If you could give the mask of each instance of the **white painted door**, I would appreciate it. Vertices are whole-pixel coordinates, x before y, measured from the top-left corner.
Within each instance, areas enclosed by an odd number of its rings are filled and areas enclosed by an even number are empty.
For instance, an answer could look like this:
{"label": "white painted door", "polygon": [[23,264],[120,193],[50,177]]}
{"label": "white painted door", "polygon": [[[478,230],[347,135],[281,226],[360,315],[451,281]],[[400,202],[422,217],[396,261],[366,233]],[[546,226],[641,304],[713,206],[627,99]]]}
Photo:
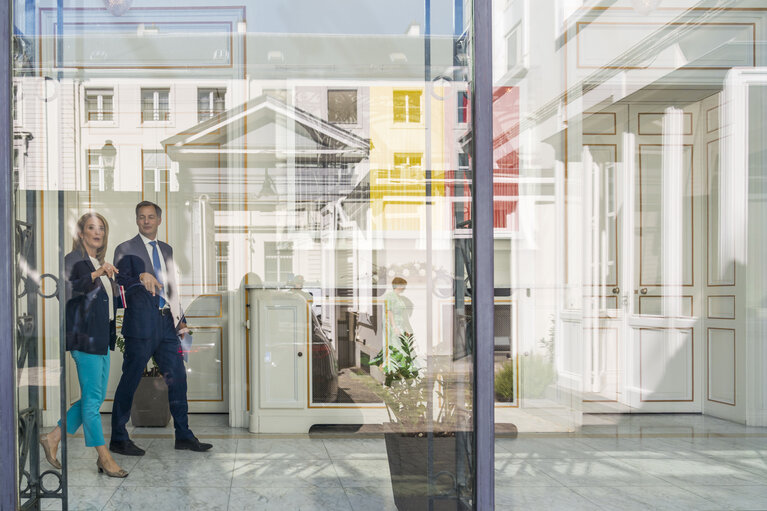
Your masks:
{"label": "white painted door", "polygon": [[[701,107],[702,123],[705,127],[703,138],[704,185],[706,194],[705,233],[707,244],[705,255],[706,265],[702,311],[705,327],[704,347],[705,351],[704,382],[704,413],[732,420],[745,421],[746,405],[744,397],[745,380],[745,287],[743,268],[735,268],[732,237],[736,228],[746,228],[727,214],[726,197],[729,193],[727,183],[721,183],[720,160],[727,142],[721,104],[722,94],[717,94],[703,100]],[[737,115],[738,122],[746,122],[745,116]],[[745,204],[748,198],[743,196],[738,202]]]}
{"label": "white painted door", "polygon": [[625,390],[631,410],[646,412],[698,412],[702,411],[701,369],[703,341],[700,314],[702,208],[700,176],[700,160],[696,132],[700,128],[699,103],[684,107],[670,107],[666,104],[629,105],[629,127],[634,139],[633,198],[635,205],[626,227],[634,235],[628,237],[627,251],[633,259],[632,287],[627,296],[629,310],[626,332],[627,385]]}
{"label": "white painted door", "polygon": [[584,262],[584,307],[582,335],[584,353],[583,412],[625,412],[629,410],[625,392],[625,337],[623,333],[625,318],[625,308],[623,303],[624,273],[623,240],[625,201],[621,191],[625,188],[624,139],[628,110],[625,105],[614,105],[608,109],[584,114],[582,147],[584,212],[585,222],[583,232]]}

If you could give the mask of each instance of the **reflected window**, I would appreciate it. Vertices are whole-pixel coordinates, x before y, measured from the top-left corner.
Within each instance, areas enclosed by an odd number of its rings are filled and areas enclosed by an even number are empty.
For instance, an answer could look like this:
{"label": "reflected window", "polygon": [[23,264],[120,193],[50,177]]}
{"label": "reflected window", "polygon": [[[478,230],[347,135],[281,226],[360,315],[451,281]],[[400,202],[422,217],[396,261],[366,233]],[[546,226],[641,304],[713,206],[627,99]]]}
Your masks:
{"label": "reflected window", "polygon": [[414,170],[420,170],[422,161],[422,153],[394,153],[394,168],[390,174],[391,179],[404,180],[411,180],[417,177],[414,173]]}
{"label": "reflected window", "polygon": [[510,31],[506,37],[507,61],[507,70],[511,70],[520,65],[521,59],[521,46],[520,42],[521,30],[519,24],[515,28]]}
{"label": "reflected window", "polygon": [[293,242],[264,242],[265,280],[268,282],[286,282],[292,278],[293,270]]}
{"label": "reflected window", "polygon": [[468,95],[467,91],[458,91],[457,96],[457,123],[468,123],[468,114],[469,110]]}
{"label": "reflected window", "polygon": [[357,90],[328,90],[328,121],[332,123],[345,124],[357,124]]}
{"label": "reflected window", "polygon": [[226,89],[218,88],[202,88],[198,90],[198,123],[214,117],[225,111],[225,99]]}
{"label": "reflected window", "polygon": [[88,121],[112,121],[114,118],[114,112],[113,108],[114,100],[114,90],[111,88],[101,88],[97,89],[86,89],[85,96],[85,108]]}
{"label": "reflected window", "polygon": [[12,95],[13,93],[12,110],[12,118],[14,125],[21,124],[21,92],[18,84],[13,82]]}
{"label": "reflected window", "polygon": [[100,148],[95,150],[88,150],[87,156],[89,175],[89,191],[110,191],[114,189],[114,168],[108,168],[104,163],[104,159]]}
{"label": "reflected window", "polygon": [[169,87],[160,89],[141,89],[142,122],[153,121],[170,121],[170,103],[169,99],[170,91]]}
{"label": "reflected window", "polygon": [[215,243],[216,253],[217,275],[217,289],[220,291],[226,291],[228,288],[228,271],[229,249],[229,242],[223,241],[218,241]]}
{"label": "reflected window", "polygon": [[163,151],[155,150],[144,150],[142,153],[143,176],[142,193],[159,193],[164,191],[167,187],[169,179],[169,175],[170,161],[168,157]]}
{"label": "reflected window", "polygon": [[398,90],[393,92],[393,110],[394,122],[401,123],[420,123],[421,117],[421,91],[406,91]]}

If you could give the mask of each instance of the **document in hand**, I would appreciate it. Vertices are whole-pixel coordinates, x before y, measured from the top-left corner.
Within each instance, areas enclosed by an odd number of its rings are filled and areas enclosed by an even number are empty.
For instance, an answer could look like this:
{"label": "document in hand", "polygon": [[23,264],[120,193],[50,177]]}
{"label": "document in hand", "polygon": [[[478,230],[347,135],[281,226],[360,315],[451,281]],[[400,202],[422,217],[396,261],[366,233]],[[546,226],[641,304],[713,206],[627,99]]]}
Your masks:
{"label": "document in hand", "polygon": [[193,337],[190,331],[186,331],[182,334],[179,334],[179,338],[181,345],[181,349],[184,359],[187,363],[189,359],[189,354],[193,341]]}

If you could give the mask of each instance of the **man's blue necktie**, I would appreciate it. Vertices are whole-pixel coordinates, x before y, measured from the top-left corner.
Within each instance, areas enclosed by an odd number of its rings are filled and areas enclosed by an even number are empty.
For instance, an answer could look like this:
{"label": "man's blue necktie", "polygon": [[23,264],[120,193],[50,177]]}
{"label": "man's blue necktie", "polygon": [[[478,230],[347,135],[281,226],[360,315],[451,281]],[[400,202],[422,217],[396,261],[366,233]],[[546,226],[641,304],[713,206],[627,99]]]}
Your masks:
{"label": "man's blue necktie", "polygon": [[[153,248],[152,255],[152,260],[154,271],[158,281],[163,287],[161,293],[164,292],[164,284],[163,279],[162,268],[161,264],[160,257],[156,241],[149,241]],[[159,300],[159,308],[164,308],[166,303],[161,294]]]}

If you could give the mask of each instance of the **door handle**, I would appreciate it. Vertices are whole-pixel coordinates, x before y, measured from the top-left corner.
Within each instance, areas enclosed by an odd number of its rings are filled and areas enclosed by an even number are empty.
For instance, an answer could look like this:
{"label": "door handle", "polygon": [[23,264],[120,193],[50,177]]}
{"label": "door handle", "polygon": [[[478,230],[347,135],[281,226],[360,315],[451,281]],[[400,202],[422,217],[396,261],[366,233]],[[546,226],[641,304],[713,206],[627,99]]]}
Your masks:
{"label": "door handle", "polygon": [[302,352],[298,352],[298,357],[302,357],[303,355],[303,353]]}
{"label": "door handle", "polygon": [[616,295],[620,293],[620,289],[619,287],[615,287],[612,289],[612,293]]}
{"label": "door handle", "polygon": [[647,288],[641,288],[640,290],[640,294],[645,295],[646,295],[648,291]]}

